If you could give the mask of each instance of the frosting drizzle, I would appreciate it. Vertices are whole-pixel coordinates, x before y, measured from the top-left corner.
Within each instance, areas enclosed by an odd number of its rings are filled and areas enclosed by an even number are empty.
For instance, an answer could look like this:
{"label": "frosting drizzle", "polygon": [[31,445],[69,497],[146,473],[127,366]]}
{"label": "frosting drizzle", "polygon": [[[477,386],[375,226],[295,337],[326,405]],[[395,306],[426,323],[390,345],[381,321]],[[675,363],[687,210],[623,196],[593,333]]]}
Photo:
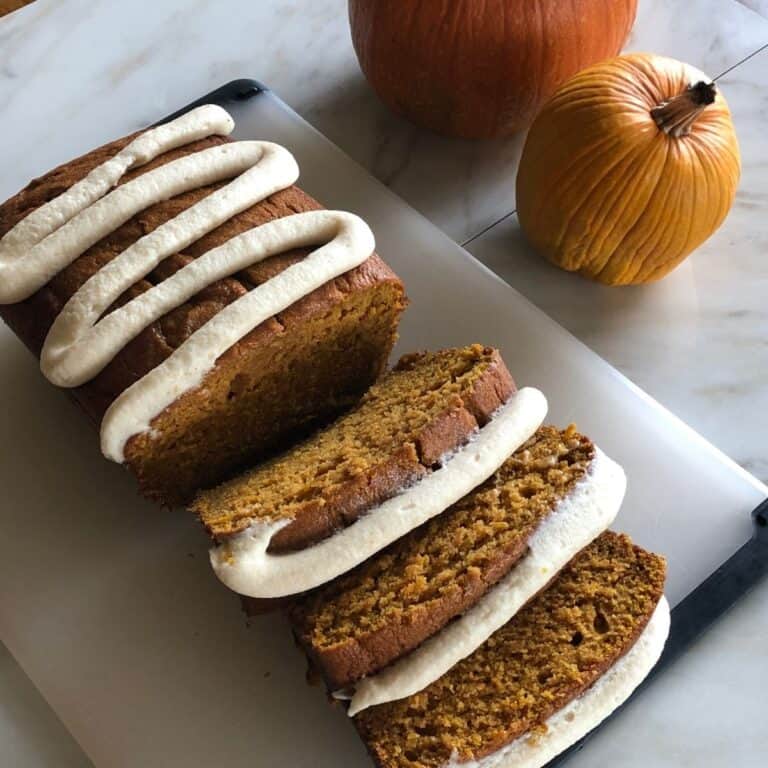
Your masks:
{"label": "frosting drizzle", "polygon": [[547,412],[547,400],[539,390],[527,387],[516,392],[471,441],[458,450],[441,466],[398,495],[385,501],[352,524],[320,542],[299,551],[281,554],[266,551],[272,536],[291,520],[285,519],[269,522],[257,522],[244,531],[224,540],[210,550],[211,565],[218,578],[232,590],[246,596],[261,598],[281,597],[309,590],[344,573],[416,527],[442,512],[492,475],[511,454],[537,430]]}
{"label": "frosting drizzle", "polygon": [[225,307],[192,335],[163,362],[123,392],[109,407],[101,423],[101,447],[105,456],[121,463],[129,437],[150,429],[151,421],[177,398],[200,384],[221,354],[265,320],[332,279],[363,263],[374,250],[374,238],[368,226],[354,214],[332,211],[309,211],[277,219],[243,233],[199,257],[166,279],[102,318],[103,313],[131,286],[151,272],[161,261],[186,247],[237,214],[296,181],[299,171],[293,156],[280,145],[262,141],[237,141],[199,151],[169,162],[117,187],[124,174],[173,149],[212,135],[227,135],[235,128],[231,116],[217,105],[204,105],[162,126],[146,131],[59,196],[29,214],[0,239],[0,304],[26,300],[87,250],[147,207],[182,193],[228,179],[233,180],[141,238],[98,271],[69,299],[49,330],[41,354],[41,370],[52,383],[64,387],[78,387],[98,375],[123,347],[145,328],[217,280],[230,276],[272,255],[295,248],[321,245],[303,259]]}
{"label": "frosting drizzle", "polygon": [[543,520],[528,541],[528,552],[503,579],[486,593],[476,604],[409,653],[377,673],[362,679],[352,686],[352,691],[340,691],[333,694],[338,699],[350,699],[347,715],[353,716],[367,707],[406,697],[425,688],[474,651],[517,613],[530,598],[544,588],[550,581],[575,555],[608,527],[616,517],[625,493],[626,479],[623,469],[596,447],[595,456],[586,474]]}

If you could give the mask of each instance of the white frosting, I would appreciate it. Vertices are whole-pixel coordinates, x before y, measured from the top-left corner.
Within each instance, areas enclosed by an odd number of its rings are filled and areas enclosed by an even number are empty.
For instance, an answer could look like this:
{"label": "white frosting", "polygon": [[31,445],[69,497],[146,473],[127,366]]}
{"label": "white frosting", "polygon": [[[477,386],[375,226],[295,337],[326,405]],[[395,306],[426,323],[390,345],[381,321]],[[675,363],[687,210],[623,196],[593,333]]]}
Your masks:
{"label": "white frosting", "polygon": [[[348,711],[350,717],[370,706],[406,697],[423,689],[443,675],[462,659],[474,652],[489,637],[512,618],[527,601],[542,589],[572,558],[610,525],[620,508],[626,488],[626,479],[623,469],[597,448],[596,454],[586,475],[540,524],[529,540],[527,553],[511,571],[462,616],[449,624],[410,653],[378,673],[363,679],[355,684]],[[335,693],[336,698],[349,698],[349,691]]]}
{"label": "white frosting", "polygon": [[224,541],[210,551],[211,564],[219,579],[234,591],[251,597],[274,598],[306,591],[339,576],[408,532],[443,511],[488,478],[540,426],[548,407],[544,395],[534,388],[522,388],[510,399],[477,434],[475,438],[457,451],[442,466],[396,496],[384,502],[344,529],[319,543],[297,552],[274,554],[266,552],[272,535],[291,521],[286,518],[275,522],[256,522],[246,530]]}
{"label": "white frosting", "polygon": [[104,455],[118,462],[123,461],[123,448],[129,437],[149,429],[152,419],[181,395],[200,384],[219,356],[263,321],[288,307],[308,293],[365,261],[374,250],[374,238],[366,223],[353,214],[330,211],[314,211],[277,219],[233,238],[223,245],[206,253],[139,298],[147,297],[147,315],[162,312],[166,290],[176,295],[175,306],[185,301],[177,297],[194,295],[205,285],[276,253],[296,247],[313,245],[319,240],[330,240],[326,244],[227,306],[193,334],[163,362],[122,393],[107,410],[101,424],[101,444]]}
{"label": "white frosting", "polygon": [[50,329],[41,353],[41,369],[49,380],[62,387],[76,387],[95,377],[131,339],[152,323],[214,282],[282,251],[327,242],[304,259],[232,303],[187,339],[171,356],[120,395],[105,414],[101,427],[102,452],[109,458],[122,462],[125,443],[132,435],[148,430],[152,420],[183,393],[199,386],[220,355],[264,320],[279,312],[324,283],[364,262],[374,250],[373,234],[364,222],[352,214],[329,211],[312,211],[285,217],[249,230],[199,257],[170,277],[99,320],[120,295],[154,269],[164,259],[180,251],[232,217],[270,195],[293,184],[299,176],[297,164],[289,151],[271,142],[242,141],[209,148],[174,160],[113,189],[125,173],[168,151],[210,135],[228,135],[235,126],[230,116],[217,105],[204,105],[167,124],[145,132],[58,197],[32,212],[0,239],[0,303],[14,303],[29,297],[98,241],[149,206],[190,190],[229,179],[234,179],[134,243],[95,274],[70,298]]}
{"label": "white frosting", "polygon": [[[166,258],[182,250],[244,209],[293,182],[298,176],[298,170],[289,152],[275,145],[262,146],[259,142],[239,142],[231,146],[215,147],[182,157],[117,188],[81,214],[100,235],[86,240],[97,240],[148,206],[185,191],[240,174],[234,181],[209,195],[135,242],[91,277],[71,298],[57,317],[49,333],[41,354],[41,367],[46,377],[58,386],[69,387],[77,386],[92,378],[113,358],[117,351],[144,328],[213,281],[249,265],[247,258],[240,266],[228,261],[224,250],[232,241],[207,253],[149,291],[99,321],[101,315],[127,287],[139,281]],[[42,245],[52,255],[71,254],[68,263],[86,249],[85,221],[74,219],[31,250],[30,263]]]}
{"label": "white frosting", "polygon": [[648,624],[630,650],[600,677],[588,690],[561,709],[545,722],[547,732],[542,734],[524,735],[493,753],[477,761],[460,762],[454,757],[445,768],[540,768],[592,730],[622,704],[644,679],[659,659],[669,632],[670,620],[669,604],[663,595]]}

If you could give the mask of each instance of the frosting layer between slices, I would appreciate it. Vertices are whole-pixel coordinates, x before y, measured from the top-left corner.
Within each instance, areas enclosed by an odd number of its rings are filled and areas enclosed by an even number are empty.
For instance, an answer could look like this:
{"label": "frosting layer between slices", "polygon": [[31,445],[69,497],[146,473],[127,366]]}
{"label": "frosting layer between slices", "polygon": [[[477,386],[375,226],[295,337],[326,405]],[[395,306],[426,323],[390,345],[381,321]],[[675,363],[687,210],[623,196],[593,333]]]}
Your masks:
{"label": "frosting layer between slices", "polygon": [[210,550],[211,566],[221,581],[236,592],[250,597],[269,598],[291,595],[317,587],[354,567],[381,549],[446,509],[488,478],[524,442],[537,430],[546,415],[547,405],[544,395],[534,388],[523,388],[513,395],[471,441],[448,458],[443,465],[403,492],[379,505],[350,526],[317,544],[296,552],[281,554],[267,553],[271,536],[290,521],[285,519],[269,523],[256,523]]}
{"label": "frosting layer between slices", "polygon": [[454,757],[445,768],[540,768],[588,733],[620,706],[642,682],[659,659],[669,632],[670,610],[666,598],[662,596],[647,625],[630,650],[611,667],[584,693],[572,701],[545,722],[546,731],[532,735],[526,734],[484,758],[476,761],[459,762]]}
{"label": "frosting layer between slices", "polygon": [[[498,584],[490,590],[470,609],[406,656],[376,674],[360,680],[354,687],[348,711],[350,717],[368,707],[402,698],[422,690],[475,650],[497,630],[509,621],[525,603],[542,589],[575,555],[608,527],[618,513],[626,488],[626,477],[621,467],[597,448],[595,455],[586,475],[540,524],[529,540],[527,553]],[[334,695],[342,699],[349,698],[349,692],[339,692]]]}

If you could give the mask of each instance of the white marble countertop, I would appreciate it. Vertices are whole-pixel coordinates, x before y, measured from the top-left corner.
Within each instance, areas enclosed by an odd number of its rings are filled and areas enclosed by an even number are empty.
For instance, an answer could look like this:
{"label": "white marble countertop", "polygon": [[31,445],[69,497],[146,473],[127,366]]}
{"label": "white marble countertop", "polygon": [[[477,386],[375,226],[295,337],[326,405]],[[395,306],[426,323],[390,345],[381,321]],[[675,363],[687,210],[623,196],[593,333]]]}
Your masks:
{"label": "white marble countertop", "polygon": [[[765,126],[768,115],[768,50],[735,68],[719,82],[734,112],[743,158],[743,176],[736,204],[723,228],[677,271],[659,284],[640,288],[606,289],[548,267],[526,249],[514,218],[514,175],[522,139],[475,144],[428,135],[387,113],[360,74],[348,34],[345,0],[269,0],[216,3],[205,0],[155,0],[150,6],[101,0],[42,0],[0,21],[0,99],[4,142],[0,200],[38,173],[104,141],[147,124],[232,78],[258,77],[335,142],[460,243],[473,238],[469,250],[623,372],[763,481],[768,481],[768,341],[768,215],[768,145]],[[639,16],[628,49],[653,51],[681,58],[716,76],[768,43],[768,2],[764,0],[640,0]],[[5,765],[81,767],[88,761],[0,645],[0,742]],[[702,643],[736,658],[759,653],[768,631],[768,584],[748,599]],[[681,755],[678,765],[762,766],[768,749],[768,736],[760,736],[758,715],[751,732],[735,746],[722,732],[702,753]],[[732,690],[722,690],[722,712],[710,713],[709,720],[735,728],[751,708],[764,711],[767,701],[739,702],[739,680],[749,677],[749,666],[735,669]],[[664,683],[680,706],[701,687],[696,665],[710,663],[702,650]],[[505,215],[504,221],[481,236],[475,236]]]}

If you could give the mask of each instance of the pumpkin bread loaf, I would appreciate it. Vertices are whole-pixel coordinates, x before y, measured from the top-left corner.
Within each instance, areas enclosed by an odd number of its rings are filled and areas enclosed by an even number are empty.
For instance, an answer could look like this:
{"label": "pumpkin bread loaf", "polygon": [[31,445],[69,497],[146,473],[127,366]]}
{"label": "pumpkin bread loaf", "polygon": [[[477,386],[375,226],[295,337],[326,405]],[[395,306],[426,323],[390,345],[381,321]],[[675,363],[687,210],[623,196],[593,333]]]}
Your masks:
{"label": "pumpkin bread loaf", "polygon": [[[151,431],[132,436],[125,449],[126,464],[137,475],[142,493],[169,506],[189,499],[198,488],[215,484],[247,464],[260,459],[352,405],[382,372],[396,337],[397,322],[406,302],[403,287],[396,275],[374,254],[365,263],[318,288],[278,315],[262,323],[219,358],[200,386],[179,397],[153,421]],[[166,359],[201,326],[231,302],[305,256],[308,251],[296,249],[270,258],[230,278],[219,280],[155,322],[125,346],[98,376],[70,391],[96,424],[116,397]],[[93,275],[127,247],[223,185],[218,183],[187,192],[149,207],[106,236],[26,300],[0,307],[0,316],[38,357],[48,330],[68,299]],[[120,298],[116,307],[149,289],[206,251],[251,228],[280,217],[320,208],[318,203],[294,185],[243,211],[164,262]],[[0,207],[0,237],[32,211],[59,195],[127,144],[132,137],[127,137],[101,147],[42,176]],[[230,141],[214,135],[171,151],[124,175],[120,185],[176,158]]]}
{"label": "pumpkin bread loaf", "polygon": [[450,508],[349,573],[295,602],[288,610],[295,635],[331,690],[343,689],[408,653],[474,604],[526,555],[528,540],[544,518],[583,480],[595,456],[595,446],[572,426],[564,430],[544,426],[516,452],[488,480]]}
{"label": "pumpkin bread loaf", "polygon": [[252,469],[214,489],[200,492],[191,507],[217,542],[246,530],[253,521],[292,520],[271,537],[269,552],[282,552],[306,548],[350,524],[361,514],[411,485],[438,465],[440,459],[465,443],[515,391],[515,385],[497,350],[477,345],[464,348],[404,356],[396,366],[368,391],[354,409],[286,453]]}
{"label": "pumpkin bread loaf", "polygon": [[535,746],[537,740],[547,734],[547,721],[558,711],[587,692],[616,663],[630,651],[647,626],[662,597],[665,575],[664,559],[634,546],[627,536],[607,531],[577,556],[555,581],[476,651],[425,690],[401,700],[365,709],[353,720],[378,768],[433,768],[481,760],[523,736],[530,735],[525,745]]}

